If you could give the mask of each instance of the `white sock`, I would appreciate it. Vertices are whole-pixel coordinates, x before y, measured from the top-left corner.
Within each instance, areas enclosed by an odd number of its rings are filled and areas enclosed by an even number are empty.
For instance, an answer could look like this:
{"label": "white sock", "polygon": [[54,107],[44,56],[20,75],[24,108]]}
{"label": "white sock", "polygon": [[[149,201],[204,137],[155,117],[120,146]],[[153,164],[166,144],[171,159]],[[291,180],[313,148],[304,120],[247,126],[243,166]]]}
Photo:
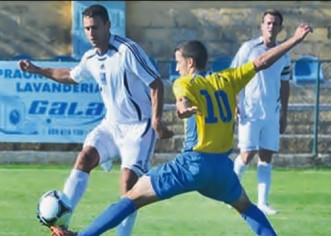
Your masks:
{"label": "white sock", "polygon": [[136,211],[130,215],[119,224],[117,228],[117,235],[120,236],[131,236],[132,231],[134,226],[137,214],[137,211]]}
{"label": "white sock", "polygon": [[234,163],[234,170],[237,175],[239,179],[241,179],[244,173],[248,167],[249,166],[245,164],[242,160],[240,155],[238,155],[235,160]]}
{"label": "white sock", "polygon": [[70,200],[72,204],[73,210],[75,209],[79,201],[85,192],[86,189],[88,184],[89,174],[85,172],[75,169],[73,169],[70,174],[65,183],[63,191],[68,197]]}
{"label": "white sock", "polygon": [[270,189],[271,183],[271,175],[272,165],[268,163],[259,161],[257,167],[258,188],[258,205],[261,205],[269,203],[268,202],[268,197]]}

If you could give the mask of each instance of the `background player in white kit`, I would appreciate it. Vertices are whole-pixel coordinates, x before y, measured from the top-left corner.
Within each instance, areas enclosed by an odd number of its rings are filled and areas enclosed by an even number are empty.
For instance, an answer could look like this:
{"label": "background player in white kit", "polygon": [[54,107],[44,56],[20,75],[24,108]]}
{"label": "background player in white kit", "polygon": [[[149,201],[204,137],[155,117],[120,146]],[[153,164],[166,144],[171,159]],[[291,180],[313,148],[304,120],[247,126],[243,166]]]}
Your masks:
{"label": "background player in white kit", "polygon": [[[84,54],[79,64],[74,68],[45,68],[39,67],[27,60],[21,60],[18,64],[21,70],[28,72],[42,75],[60,83],[76,84],[86,79],[93,77],[100,87],[102,97],[106,110],[106,115],[100,124],[89,133],[84,142],[83,149],[78,155],[71,173],[66,181],[63,191],[70,198],[74,209],[86,190],[90,172],[99,164],[107,170],[111,169],[112,161],[117,156],[121,156],[121,195],[125,194],[136,183],[138,178],[149,170],[150,162],[154,149],[156,137],[155,132],[159,138],[169,138],[173,136],[173,132],[169,130],[162,124],[163,98],[163,84],[158,73],[141,47],[130,39],[109,33],[111,25],[106,7],[96,4],[88,7],[83,13],[83,23],[85,33],[93,48]],[[120,236],[130,235],[137,215],[133,213],[120,226],[118,232]]]}
{"label": "background player in white kit", "polygon": [[[241,92],[238,97],[238,144],[240,151],[240,155],[236,158],[234,167],[237,175],[241,178],[255,154],[258,153],[259,158],[257,166],[258,190],[258,205],[262,211],[270,215],[275,214],[278,212],[269,206],[268,199],[271,183],[272,157],[273,153],[279,151],[279,134],[285,132],[287,121],[287,112],[289,93],[290,65],[290,55],[287,53],[267,69],[259,71],[256,75]],[[277,36],[282,30],[283,16],[279,11],[270,9],[264,12],[262,16],[261,30],[262,34],[260,37],[244,42],[233,59],[231,67],[236,67],[256,58],[263,53],[274,47],[278,44],[276,40]]]}

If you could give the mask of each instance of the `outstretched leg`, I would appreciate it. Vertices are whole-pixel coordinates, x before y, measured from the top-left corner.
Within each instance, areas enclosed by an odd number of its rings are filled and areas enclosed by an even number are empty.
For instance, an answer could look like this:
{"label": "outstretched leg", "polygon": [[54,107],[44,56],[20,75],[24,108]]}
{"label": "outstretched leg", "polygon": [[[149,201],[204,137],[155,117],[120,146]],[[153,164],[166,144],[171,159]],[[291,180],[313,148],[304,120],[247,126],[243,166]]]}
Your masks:
{"label": "outstretched leg", "polygon": [[256,233],[256,235],[265,236],[275,236],[277,235],[269,221],[261,210],[254,204],[248,199],[248,197],[243,189],[242,193],[238,201],[234,202],[232,205],[241,215],[251,229],[252,231]]}
{"label": "outstretched leg", "polygon": [[98,165],[99,159],[99,155],[96,149],[92,146],[88,146],[83,148],[83,149],[78,155],[76,159],[75,165],[66,181],[64,186],[63,191],[68,197],[71,202],[73,210],[75,209],[78,203],[85,192],[88,184],[89,176],[90,172]]}
{"label": "outstretched leg", "polygon": [[51,227],[54,236],[71,236],[75,235],[94,236],[99,235],[115,227],[121,223],[124,219],[134,212],[140,208],[144,206],[160,200],[156,195],[151,183],[150,176],[142,176],[138,181],[136,185],[124,197],[115,203],[106,208],[90,225],[83,230],[77,233],[73,232],[57,227]]}
{"label": "outstretched leg", "polygon": [[[121,196],[125,196],[125,195],[134,185],[137,181],[138,180],[138,176],[133,170],[126,168],[122,168],[121,171],[121,185],[120,183],[121,189]],[[132,233],[135,222],[137,216],[137,212],[135,211],[127,217],[118,225],[117,230],[117,236],[130,236]]]}
{"label": "outstretched leg", "polygon": [[122,221],[136,210],[134,203],[131,199],[125,197],[106,208],[90,225],[83,230],[77,233],[58,227],[51,227],[52,235],[55,236],[71,236],[75,235],[94,236],[100,235],[104,232],[115,227],[121,223]]}

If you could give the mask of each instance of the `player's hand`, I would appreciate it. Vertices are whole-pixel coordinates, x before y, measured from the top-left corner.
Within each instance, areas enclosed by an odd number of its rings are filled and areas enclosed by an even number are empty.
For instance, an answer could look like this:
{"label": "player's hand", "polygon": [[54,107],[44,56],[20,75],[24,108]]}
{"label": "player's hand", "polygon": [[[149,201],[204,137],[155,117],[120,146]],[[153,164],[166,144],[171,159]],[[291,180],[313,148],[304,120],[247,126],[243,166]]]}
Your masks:
{"label": "player's hand", "polygon": [[21,60],[18,62],[18,66],[22,71],[32,73],[36,73],[38,67],[34,65],[31,61],[24,59],[26,60]]}
{"label": "player's hand", "polygon": [[153,121],[153,127],[156,133],[158,138],[161,139],[168,139],[173,137],[174,136],[174,132],[170,130],[160,121]]}
{"label": "player's hand", "polygon": [[198,110],[197,106],[192,106],[188,98],[184,96],[185,97],[181,97],[176,100],[176,107],[177,115],[180,119],[187,118],[191,116],[196,114],[200,114],[199,110]]}
{"label": "player's hand", "polygon": [[199,112],[197,107],[196,106],[193,106],[189,107],[177,107],[177,114],[179,118],[184,119],[182,118],[187,118],[191,116],[196,114],[200,114],[200,112]]}
{"label": "player's hand", "polygon": [[309,33],[313,32],[313,28],[308,24],[307,23],[303,23],[301,24],[297,27],[297,28],[293,37],[299,44]]}

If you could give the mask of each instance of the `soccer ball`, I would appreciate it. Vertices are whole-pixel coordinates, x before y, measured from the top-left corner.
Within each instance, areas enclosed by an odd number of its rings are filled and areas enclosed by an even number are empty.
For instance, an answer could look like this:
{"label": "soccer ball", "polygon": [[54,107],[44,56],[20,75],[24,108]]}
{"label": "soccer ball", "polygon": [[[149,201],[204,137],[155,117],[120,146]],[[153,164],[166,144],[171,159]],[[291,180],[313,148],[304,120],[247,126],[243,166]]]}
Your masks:
{"label": "soccer ball", "polygon": [[70,201],[66,195],[62,191],[56,190],[50,190],[42,195],[38,201],[37,210],[37,217],[40,222],[44,225],[48,227],[53,226],[58,226],[67,227],[69,223],[70,218],[72,214],[72,207]]}

